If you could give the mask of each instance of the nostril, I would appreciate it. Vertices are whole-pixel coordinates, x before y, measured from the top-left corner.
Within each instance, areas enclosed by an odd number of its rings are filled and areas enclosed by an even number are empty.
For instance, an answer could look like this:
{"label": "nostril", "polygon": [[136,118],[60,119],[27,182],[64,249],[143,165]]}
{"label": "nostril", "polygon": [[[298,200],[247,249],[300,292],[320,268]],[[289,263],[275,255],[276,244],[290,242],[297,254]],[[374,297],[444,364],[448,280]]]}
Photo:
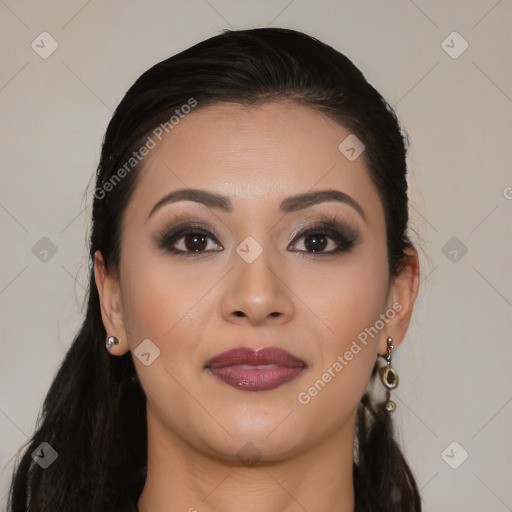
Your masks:
{"label": "nostril", "polygon": [[243,312],[241,311],[236,311],[235,314],[237,316],[245,316]]}

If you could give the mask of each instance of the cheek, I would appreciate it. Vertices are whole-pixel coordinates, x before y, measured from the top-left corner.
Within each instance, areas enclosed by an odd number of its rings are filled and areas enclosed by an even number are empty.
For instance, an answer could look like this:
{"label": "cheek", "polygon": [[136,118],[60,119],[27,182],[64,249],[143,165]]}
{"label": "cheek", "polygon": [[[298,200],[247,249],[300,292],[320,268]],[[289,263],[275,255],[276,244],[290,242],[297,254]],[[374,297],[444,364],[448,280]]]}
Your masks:
{"label": "cheek", "polygon": [[[127,257],[123,268],[123,307],[128,339],[139,379],[146,395],[149,410],[166,423],[167,427],[186,437],[190,427],[183,417],[201,417],[205,422],[204,412],[190,397],[189,390],[195,389],[197,378],[203,372],[204,356],[201,352],[200,340],[212,314],[215,296],[208,292],[219,278],[213,273],[197,273],[192,262],[186,271],[178,269],[166,256],[160,257],[150,256],[142,251],[136,256]],[[160,351],[157,358],[147,366],[137,358],[136,350],[141,341],[149,338]]]}
{"label": "cheek", "polygon": [[[123,307],[126,326],[132,347],[142,339],[149,338],[158,343],[177,338],[182,339],[182,335],[193,338],[190,328],[198,325],[193,319],[202,309],[196,306],[215,283],[213,274],[203,273],[199,277],[192,262],[178,271],[170,256],[152,254],[148,251],[141,251],[135,256],[128,257],[122,270],[124,278],[123,283]],[[187,330],[182,329],[187,324]],[[131,249],[127,246],[127,252]]]}
{"label": "cheek", "polygon": [[[138,253],[134,251],[127,257],[123,269],[123,312],[128,339],[138,374],[149,401],[154,397],[156,403],[163,389],[176,402],[186,397],[181,386],[190,389],[194,386],[195,380],[203,371],[205,361],[204,348],[201,344],[205,332],[213,332],[209,325],[214,317],[213,313],[219,302],[212,290],[220,279],[214,268],[207,272],[197,272],[197,263],[182,263],[178,266],[167,255],[157,256],[141,249]],[[146,366],[137,359],[137,348],[142,341],[148,339],[156,345],[158,356],[150,366]],[[183,409],[187,404],[185,400],[181,405]]]}
{"label": "cheek", "polygon": [[320,270],[311,268],[309,272],[303,269],[293,288],[298,297],[306,304],[312,313],[311,318],[322,340],[323,350],[328,352],[341,351],[354,339],[377,322],[380,314],[384,312],[389,282],[385,249],[375,243],[373,246],[347,255],[339,261]]}
{"label": "cheek", "polygon": [[385,247],[375,243],[375,246],[350,255],[338,267],[336,271],[330,270],[323,273],[317,272],[302,280],[297,295],[303,298],[314,314],[310,335],[316,340],[316,355],[302,395],[298,400],[300,404],[311,406],[311,412],[315,414],[324,414],[334,404],[340,404],[331,411],[334,416],[344,416],[355,408],[366,388],[377,357],[379,340],[382,335],[383,322],[380,315],[385,313],[388,284],[388,274]]}

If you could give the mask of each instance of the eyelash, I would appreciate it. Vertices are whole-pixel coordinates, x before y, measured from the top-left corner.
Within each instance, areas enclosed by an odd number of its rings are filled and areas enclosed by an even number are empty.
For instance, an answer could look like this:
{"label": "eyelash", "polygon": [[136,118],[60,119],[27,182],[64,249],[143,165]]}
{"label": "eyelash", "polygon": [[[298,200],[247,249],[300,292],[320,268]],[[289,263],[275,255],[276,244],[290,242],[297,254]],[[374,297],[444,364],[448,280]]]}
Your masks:
{"label": "eyelash", "polygon": [[[334,256],[344,252],[349,252],[357,242],[359,237],[356,230],[335,216],[331,216],[323,219],[305,228],[298,231],[293,237],[291,245],[295,245],[300,239],[312,234],[326,236],[338,245],[336,249],[326,252],[296,251],[300,256],[317,258],[319,257]],[[188,223],[183,223],[173,227],[167,226],[157,233],[158,247],[178,256],[195,257],[201,254],[212,252],[213,251],[184,251],[170,246],[175,243],[186,235],[191,234],[200,234],[214,241],[216,244],[221,245],[219,241],[220,236],[212,230],[210,231],[198,224],[192,222]]]}
{"label": "eyelash", "polygon": [[307,227],[300,230],[293,236],[292,243],[294,245],[301,239],[311,234],[327,236],[339,246],[333,250],[325,252],[296,251],[301,257],[312,257],[314,258],[338,255],[345,252],[349,252],[357,242],[359,237],[356,230],[345,222],[335,216],[331,216],[321,220]]}
{"label": "eyelash", "polygon": [[[159,241],[158,244],[160,248],[179,256],[190,256],[195,257],[203,253],[211,252],[209,251],[184,251],[170,247],[171,245],[188,234],[200,234],[206,237],[214,240],[214,242],[220,245],[219,239],[220,237],[215,233],[207,230],[200,225],[192,222],[190,223],[183,223],[173,227],[167,227],[160,231],[157,236]],[[222,251],[213,251],[217,253]]]}

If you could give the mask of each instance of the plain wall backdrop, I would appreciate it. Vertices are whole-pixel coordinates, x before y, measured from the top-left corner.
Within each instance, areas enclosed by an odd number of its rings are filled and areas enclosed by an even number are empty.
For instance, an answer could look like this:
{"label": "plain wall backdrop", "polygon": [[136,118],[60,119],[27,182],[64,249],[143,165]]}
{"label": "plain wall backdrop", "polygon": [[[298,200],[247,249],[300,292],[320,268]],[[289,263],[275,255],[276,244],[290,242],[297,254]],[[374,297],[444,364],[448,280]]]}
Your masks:
{"label": "plain wall backdrop", "polygon": [[0,283],[1,336],[0,379],[0,505],[4,505],[16,451],[32,433],[41,403],[56,371],[81,322],[88,266],[87,245],[93,183],[102,137],[114,109],[134,80],[151,65],[227,28],[285,27],[307,32],[346,54],[394,107],[410,139],[409,164],[412,239],[419,244],[422,269],[421,287],[411,327],[403,344],[394,351],[393,364],[400,376],[400,387],[393,392],[398,408],[394,415],[399,437],[421,488],[426,512],[512,511],[512,351],[510,334],[512,325],[512,153],[512,74],[509,60],[512,53],[512,2],[508,0],[391,0],[387,1],[299,0],[259,1],[209,0],[132,2],[1,0],[0,5],[1,76],[0,80],[1,158],[0,220],[2,249]]}

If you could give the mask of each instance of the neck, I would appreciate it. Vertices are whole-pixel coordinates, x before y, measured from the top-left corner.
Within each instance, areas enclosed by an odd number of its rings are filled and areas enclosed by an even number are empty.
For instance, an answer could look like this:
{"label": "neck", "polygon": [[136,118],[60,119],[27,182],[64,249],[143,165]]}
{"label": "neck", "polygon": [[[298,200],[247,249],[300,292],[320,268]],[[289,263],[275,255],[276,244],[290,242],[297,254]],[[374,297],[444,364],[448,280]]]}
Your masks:
{"label": "neck", "polygon": [[138,502],[139,512],[166,512],[170,511],[203,512],[301,512],[314,510],[318,512],[354,512],[353,458],[354,420],[342,430],[334,433],[319,445],[311,447],[306,451],[278,460],[267,460],[263,456],[259,461],[252,463],[223,459],[196,449],[179,437],[170,434],[168,430],[148,416],[148,471],[144,488]]}

